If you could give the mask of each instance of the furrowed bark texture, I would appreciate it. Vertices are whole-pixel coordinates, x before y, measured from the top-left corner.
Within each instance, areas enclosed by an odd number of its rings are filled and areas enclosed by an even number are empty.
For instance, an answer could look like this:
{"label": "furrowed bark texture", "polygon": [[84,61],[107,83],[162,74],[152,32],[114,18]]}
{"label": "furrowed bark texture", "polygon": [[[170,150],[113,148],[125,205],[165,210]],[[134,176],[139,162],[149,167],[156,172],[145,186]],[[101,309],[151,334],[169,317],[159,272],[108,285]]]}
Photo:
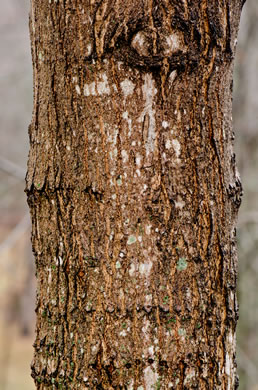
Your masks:
{"label": "furrowed bark texture", "polygon": [[32,0],[30,21],[34,75],[34,112],[29,130],[31,146],[28,167],[26,190],[32,218],[32,240],[37,270],[37,330],[32,371],[37,389],[180,389],[234,389],[238,386],[235,371],[235,330],[237,317],[235,224],[241,193],[241,186],[235,165],[231,111],[232,67],[241,8],[240,0],[158,0],[87,0]]}

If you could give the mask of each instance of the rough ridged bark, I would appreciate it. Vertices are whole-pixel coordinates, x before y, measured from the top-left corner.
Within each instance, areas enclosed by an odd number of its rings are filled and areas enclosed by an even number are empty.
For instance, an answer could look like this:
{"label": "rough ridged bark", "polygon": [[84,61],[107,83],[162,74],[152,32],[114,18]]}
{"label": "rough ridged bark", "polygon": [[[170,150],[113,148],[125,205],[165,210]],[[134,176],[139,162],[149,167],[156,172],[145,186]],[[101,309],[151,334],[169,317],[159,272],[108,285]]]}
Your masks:
{"label": "rough ridged bark", "polygon": [[240,0],[187,0],[182,1],[162,0],[100,1],[32,0],[30,21],[34,75],[34,111],[29,131],[31,144],[26,187],[32,219],[32,240],[36,261],[38,286],[37,303],[37,331],[32,372],[38,390],[59,388],[68,389],[234,389],[238,386],[235,371],[235,330],[237,317],[235,228],[237,211],[240,203],[241,185],[236,170],[232,143],[233,137],[231,111],[232,67],[241,8]]}

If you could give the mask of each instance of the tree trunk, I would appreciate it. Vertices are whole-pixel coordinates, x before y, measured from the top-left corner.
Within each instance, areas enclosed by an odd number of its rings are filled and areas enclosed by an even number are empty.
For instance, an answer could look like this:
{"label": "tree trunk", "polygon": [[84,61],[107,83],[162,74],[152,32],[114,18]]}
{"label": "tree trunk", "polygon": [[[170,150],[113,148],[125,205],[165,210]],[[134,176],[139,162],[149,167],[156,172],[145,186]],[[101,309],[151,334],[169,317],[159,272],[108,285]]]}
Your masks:
{"label": "tree trunk", "polygon": [[35,350],[32,372],[37,389],[135,389],[139,390],[164,389],[235,389],[237,385],[235,361],[235,331],[237,316],[235,227],[241,192],[232,145],[233,138],[231,113],[232,71],[241,6],[241,0],[203,0],[179,1],[132,0],[128,1],[110,0],[73,1],[65,0],[32,0],[30,21],[34,75],[34,111],[29,131],[31,146],[28,167],[26,190],[32,218],[32,240],[38,284],[36,309],[37,315]]}

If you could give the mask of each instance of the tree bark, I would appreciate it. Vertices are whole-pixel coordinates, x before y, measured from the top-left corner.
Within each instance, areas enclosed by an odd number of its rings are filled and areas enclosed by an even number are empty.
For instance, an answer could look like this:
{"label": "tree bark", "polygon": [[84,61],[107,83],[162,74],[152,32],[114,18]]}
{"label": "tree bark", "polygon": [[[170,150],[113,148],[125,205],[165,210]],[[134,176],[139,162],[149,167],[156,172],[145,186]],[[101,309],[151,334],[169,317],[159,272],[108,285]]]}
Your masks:
{"label": "tree bark", "polygon": [[241,187],[232,146],[233,139],[231,109],[232,71],[242,0],[184,0],[180,1],[164,0],[87,0],[80,1],[58,0],[32,0],[30,22],[34,76],[34,112],[29,130],[31,146],[28,167],[26,190],[32,218],[32,241],[36,262],[37,284],[37,316],[35,350],[32,372],[37,389],[61,388],[66,389],[235,389],[237,385],[235,357],[235,331],[237,318],[236,287],[237,260],[235,238],[236,217],[241,195]]}

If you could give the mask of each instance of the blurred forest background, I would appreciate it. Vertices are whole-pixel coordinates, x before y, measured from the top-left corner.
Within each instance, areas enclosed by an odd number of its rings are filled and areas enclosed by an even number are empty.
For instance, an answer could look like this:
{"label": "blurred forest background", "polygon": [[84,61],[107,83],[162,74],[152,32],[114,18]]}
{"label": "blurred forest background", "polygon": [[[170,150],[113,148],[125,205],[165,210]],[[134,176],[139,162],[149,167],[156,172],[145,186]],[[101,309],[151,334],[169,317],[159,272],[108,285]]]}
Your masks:
{"label": "blurred forest background", "polygon": [[[28,26],[29,0],[9,0],[1,3],[0,24],[0,94],[1,98],[0,111],[1,140],[0,145],[0,315],[0,390],[29,390],[34,388],[30,373],[30,363],[33,354],[34,324],[35,320],[34,311],[35,283],[33,259],[30,244],[30,223],[24,190],[24,182],[29,144],[27,130],[31,118],[32,106],[32,72]],[[237,339],[238,349],[237,355],[240,380],[240,390],[258,390],[258,306],[257,302],[258,280],[258,117],[258,0],[248,0],[243,12],[239,36],[234,81],[234,125],[236,137],[235,145],[236,157],[244,188],[244,196],[239,215],[238,231],[239,269],[238,293],[240,308]]]}

